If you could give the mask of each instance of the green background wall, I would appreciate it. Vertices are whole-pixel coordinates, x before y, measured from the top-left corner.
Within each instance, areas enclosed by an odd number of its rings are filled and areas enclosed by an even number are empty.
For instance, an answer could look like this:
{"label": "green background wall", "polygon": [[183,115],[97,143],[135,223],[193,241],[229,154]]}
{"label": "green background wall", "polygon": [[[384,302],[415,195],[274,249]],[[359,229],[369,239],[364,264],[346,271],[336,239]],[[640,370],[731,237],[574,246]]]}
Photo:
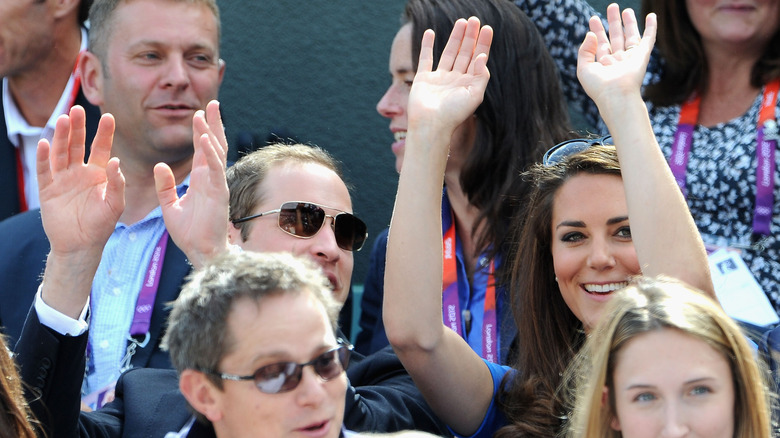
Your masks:
{"label": "green background wall", "polygon": [[[370,240],[362,251],[355,254],[354,283],[363,283],[374,237],[389,224],[397,181],[390,145],[392,140],[387,121],[376,112],[375,106],[389,83],[387,64],[390,45],[399,26],[404,0],[361,1],[357,0],[280,0],[258,1],[219,0],[222,17],[222,57],[227,61],[227,69],[220,96],[228,138],[236,145],[240,135],[252,134],[263,145],[269,132],[283,132],[302,142],[316,144],[328,150],[343,163],[346,176],[352,187],[354,211],[368,223]],[[593,0],[592,4],[601,12],[605,10],[607,2]],[[624,6],[638,6],[634,0]]]}

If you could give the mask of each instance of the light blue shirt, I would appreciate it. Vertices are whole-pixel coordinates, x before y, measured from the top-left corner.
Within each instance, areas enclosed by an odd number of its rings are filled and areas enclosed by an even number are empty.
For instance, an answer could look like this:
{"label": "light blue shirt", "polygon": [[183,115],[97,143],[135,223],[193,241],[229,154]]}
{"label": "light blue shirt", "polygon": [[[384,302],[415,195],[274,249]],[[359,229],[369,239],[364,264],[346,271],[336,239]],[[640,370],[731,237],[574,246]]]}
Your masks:
{"label": "light blue shirt", "polygon": [[[154,250],[166,230],[159,205],[139,222],[129,225],[121,223],[117,224],[105,247],[92,285],[91,300],[89,341],[91,346],[91,355],[87,358],[88,370],[82,392],[86,395],[103,388],[117,380],[122,371],[122,362],[127,352],[128,338],[136,303]],[[187,190],[189,178],[176,189],[180,196]]]}

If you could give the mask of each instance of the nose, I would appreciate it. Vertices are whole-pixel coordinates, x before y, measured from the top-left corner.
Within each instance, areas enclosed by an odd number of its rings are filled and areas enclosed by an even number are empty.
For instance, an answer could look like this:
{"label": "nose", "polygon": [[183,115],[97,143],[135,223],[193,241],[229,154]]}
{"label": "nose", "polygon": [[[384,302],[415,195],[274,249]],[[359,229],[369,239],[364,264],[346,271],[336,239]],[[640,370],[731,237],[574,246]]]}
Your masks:
{"label": "nose", "polygon": [[163,79],[163,86],[166,88],[184,89],[188,87],[190,83],[190,77],[188,67],[186,60],[182,57],[171,56],[167,64]]}
{"label": "nose", "polygon": [[665,438],[678,438],[687,436],[689,433],[689,429],[685,423],[680,411],[675,404],[671,403],[665,407],[665,421],[661,436]]}
{"label": "nose", "polygon": [[332,216],[327,216],[319,232],[309,240],[312,242],[311,249],[312,254],[316,260],[325,260],[331,262],[337,262],[341,256],[341,250],[337,244],[334,229],[334,220]]}
{"label": "nose", "polygon": [[302,406],[317,406],[323,403],[327,395],[327,392],[325,386],[328,382],[324,381],[320,376],[319,377],[311,366],[303,367],[301,380],[296,390],[296,401]]}
{"label": "nose", "polygon": [[615,259],[612,246],[605,238],[595,238],[592,240],[591,251],[588,257],[588,266],[593,269],[601,271],[604,270],[609,269],[615,266]]}
{"label": "nose", "polygon": [[377,112],[384,117],[388,118],[392,118],[402,112],[402,108],[399,103],[397,86],[391,84],[390,86],[377,104]]}

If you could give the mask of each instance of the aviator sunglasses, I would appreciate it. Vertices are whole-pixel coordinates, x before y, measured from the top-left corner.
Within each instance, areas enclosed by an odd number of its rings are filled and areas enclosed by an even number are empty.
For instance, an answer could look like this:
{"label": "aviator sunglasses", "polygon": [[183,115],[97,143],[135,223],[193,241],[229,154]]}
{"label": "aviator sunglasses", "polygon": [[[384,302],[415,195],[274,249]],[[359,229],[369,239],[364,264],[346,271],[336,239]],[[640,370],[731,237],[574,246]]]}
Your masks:
{"label": "aviator sunglasses", "polygon": [[542,162],[543,166],[551,166],[559,163],[568,157],[576,154],[595,146],[613,145],[612,136],[607,135],[599,138],[581,138],[568,140],[555,145],[546,152],[543,157]]}
{"label": "aviator sunglasses", "polygon": [[294,201],[283,203],[280,208],[261,213],[232,220],[234,225],[267,215],[278,213],[278,227],[288,234],[300,238],[310,238],[316,235],[323,227],[325,219],[329,217],[333,219],[331,227],[334,233],[337,245],[342,249],[348,251],[359,251],[368,237],[366,224],[354,215],[335,209],[341,212],[333,216],[326,214],[324,208],[331,208],[308,202],[301,202]]}
{"label": "aviator sunglasses", "polygon": [[352,346],[340,340],[340,345],[323,353],[306,363],[280,362],[258,368],[252,375],[242,376],[225,373],[203,371],[224,380],[243,381],[254,381],[256,387],[263,393],[272,394],[287,392],[296,388],[301,380],[304,367],[311,365],[316,373],[325,381],[338,377],[348,367]]}

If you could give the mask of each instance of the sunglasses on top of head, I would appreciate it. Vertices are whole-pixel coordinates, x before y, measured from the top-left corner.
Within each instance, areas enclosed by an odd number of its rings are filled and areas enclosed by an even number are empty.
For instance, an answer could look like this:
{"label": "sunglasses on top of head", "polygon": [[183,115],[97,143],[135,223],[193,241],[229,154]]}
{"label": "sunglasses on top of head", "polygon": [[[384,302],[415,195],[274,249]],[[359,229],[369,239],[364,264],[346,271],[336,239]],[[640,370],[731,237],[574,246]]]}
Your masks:
{"label": "sunglasses on top of head", "polygon": [[542,161],[543,166],[552,166],[559,163],[569,157],[595,146],[614,145],[611,134],[598,138],[582,138],[567,140],[557,144],[545,152]]}
{"label": "sunglasses on top of head", "polygon": [[287,392],[295,389],[301,381],[304,367],[311,365],[316,373],[324,381],[328,381],[337,377],[347,368],[353,347],[340,339],[339,345],[319,355],[308,362],[303,363],[287,362],[280,362],[263,366],[257,369],[252,375],[242,376],[211,371],[202,371],[208,374],[215,376],[223,380],[244,381],[254,381],[255,386],[263,393],[272,394]]}
{"label": "sunglasses on top of head", "polygon": [[[278,214],[278,225],[281,230],[295,237],[307,239],[313,237],[322,229],[326,218],[332,218],[332,227],[337,245],[342,249],[348,251],[360,251],[368,236],[366,224],[354,215],[334,208],[322,206],[309,202],[292,201],[283,203],[280,208],[261,213],[231,220],[234,225],[267,215]],[[330,215],[325,212],[324,208],[340,211],[335,215]]]}

